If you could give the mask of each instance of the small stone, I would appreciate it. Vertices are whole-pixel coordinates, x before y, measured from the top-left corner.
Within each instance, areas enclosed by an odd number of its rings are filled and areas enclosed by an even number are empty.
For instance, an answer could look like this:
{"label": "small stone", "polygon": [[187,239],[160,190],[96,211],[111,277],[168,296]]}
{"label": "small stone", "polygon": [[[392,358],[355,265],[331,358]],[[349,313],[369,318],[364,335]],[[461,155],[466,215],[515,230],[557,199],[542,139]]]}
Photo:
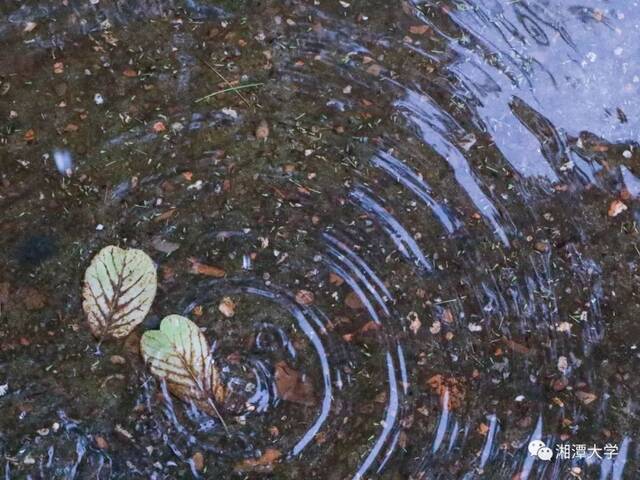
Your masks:
{"label": "small stone", "polygon": [[627,210],[629,208],[622,201],[618,200],[614,200],[610,205],[608,211],[608,216],[611,217],[615,217]]}
{"label": "small stone", "polygon": [[270,132],[269,129],[268,123],[264,120],[262,120],[256,129],[255,134],[256,139],[261,140],[266,140],[268,137]]}
{"label": "small stone", "polygon": [[122,365],[126,363],[126,362],[125,358],[119,355],[112,355],[110,358],[110,362],[115,365]]}
{"label": "small stone", "polygon": [[471,322],[468,324],[468,328],[470,332],[478,332],[482,331],[482,326],[478,324]]}
{"label": "small stone", "polygon": [[179,244],[165,240],[157,236],[152,239],[151,245],[152,243],[153,248],[163,253],[170,254],[177,250],[180,246]]}
{"label": "small stone", "polygon": [[225,317],[229,318],[233,317],[235,313],[236,303],[229,297],[224,297],[220,303],[218,309]]}
{"label": "small stone", "polygon": [[570,322],[563,321],[565,322],[560,322],[556,329],[558,332],[562,332],[571,333],[572,324],[568,323]]}
{"label": "small stone", "polygon": [[226,107],[221,109],[222,113],[234,119],[236,119],[238,118],[238,114],[236,110],[231,108]]}
{"label": "small stone", "polygon": [[566,356],[560,356],[557,363],[557,367],[560,372],[564,374],[567,372],[568,368],[568,361]]}
{"label": "small stone", "polygon": [[441,322],[436,320],[436,321],[433,322],[429,329],[430,333],[434,335],[440,333],[441,329]]}

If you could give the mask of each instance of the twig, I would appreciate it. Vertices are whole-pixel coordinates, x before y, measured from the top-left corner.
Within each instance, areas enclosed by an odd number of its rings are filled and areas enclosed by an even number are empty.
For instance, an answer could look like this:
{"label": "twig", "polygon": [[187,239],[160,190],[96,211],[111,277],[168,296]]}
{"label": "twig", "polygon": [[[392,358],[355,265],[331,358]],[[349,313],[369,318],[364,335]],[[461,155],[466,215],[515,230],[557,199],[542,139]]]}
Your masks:
{"label": "twig", "polygon": [[[195,103],[198,103],[212,97],[216,96],[220,94],[229,92],[234,91],[239,94],[238,90],[246,89],[247,88],[251,88],[263,85],[263,83],[252,83],[236,86],[235,86],[218,91],[211,93],[196,100]],[[244,97],[242,97],[244,101]]]}
{"label": "twig", "polygon": [[[233,87],[233,85],[214,67],[206,61],[204,60],[200,60],[206,65],[230,87]],[[247,104],[247,106],[251,107],[251,105],[245,97],[236,90],[234,90],[235,92],[243,102]]]}
{"label": "twig", "polygon": [[216,406],[214,402],[209,398],[208,397],[207,402],[212,408],[219,420],[220,420],[223,427],[228,437],[229,435],[230,437],[230,432],[228,427],[222,416]]}

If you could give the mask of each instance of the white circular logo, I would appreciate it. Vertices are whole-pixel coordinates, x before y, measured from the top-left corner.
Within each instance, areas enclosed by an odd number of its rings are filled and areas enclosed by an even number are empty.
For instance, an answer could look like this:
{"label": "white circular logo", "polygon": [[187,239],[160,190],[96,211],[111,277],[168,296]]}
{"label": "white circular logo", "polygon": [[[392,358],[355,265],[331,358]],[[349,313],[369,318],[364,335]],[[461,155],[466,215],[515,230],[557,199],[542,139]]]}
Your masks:
{"label": "white circular logo", "polygon": [[551,460],[553,456],[553,452],[551,448],[547,447],[543,441],[539,439],[530,441],[528,445],[528,450],[531,456],[534,456],[540,459],[540,460],[547,461]]}
{"label": "white circular logo", "polygon": [[545,443],[541,440],[539,439],[535,439],[537,440],[532,440],[528,445],[528,450],[531,456],[538,456],[538,453],[541,448],[545,447]]}
{"label": "white circular logo", "polygon": [[553,456],[553,452],[551,448],[544,446],[539,449],[537,454],[538,458],[544,461],[550,461]]}

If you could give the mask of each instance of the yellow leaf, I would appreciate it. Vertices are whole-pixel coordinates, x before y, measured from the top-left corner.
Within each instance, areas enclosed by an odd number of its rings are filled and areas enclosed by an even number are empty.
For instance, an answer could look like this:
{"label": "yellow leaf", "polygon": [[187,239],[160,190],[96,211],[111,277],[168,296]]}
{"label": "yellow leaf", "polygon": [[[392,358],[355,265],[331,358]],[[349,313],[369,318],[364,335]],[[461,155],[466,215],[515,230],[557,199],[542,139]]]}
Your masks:
{"label": "yellow leaf", "polygon": [[108,337],[120,338],[125,337],[139,324],[143,321],[150,308],[156,293],[157,281],[156,269],[150,257],[141,250],[133,249],[125,250],[112,245],[101,250],[93,259],[85,273],[83,293],[83,308],[93,334],[100,339]]}
{"label": "yellow leaf", "polygon": [[184,317],[177,315],[169,315],[162,320],[159,330],[145,331],[140,343],[141,352],[153,375],[166,382],[170,392],[185,402],[192,401],[200,408],[209,413],[218,414],[214,401],[222,402],[224,398],[224,390],[220,382],[219,374],[213,363],[209,346],[206,339],[196,324]]}

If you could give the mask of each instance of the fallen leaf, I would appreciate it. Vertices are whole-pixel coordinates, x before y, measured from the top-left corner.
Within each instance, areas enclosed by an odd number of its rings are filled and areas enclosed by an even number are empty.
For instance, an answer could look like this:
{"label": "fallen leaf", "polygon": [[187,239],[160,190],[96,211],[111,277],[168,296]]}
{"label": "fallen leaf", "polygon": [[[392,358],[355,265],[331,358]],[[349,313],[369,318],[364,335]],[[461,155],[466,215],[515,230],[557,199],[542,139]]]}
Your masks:
{"label": "fallen leaf", "polygon": [[315,404],[313,384],[304,376],[296,370],[291,367],[284,361],[279,361],[275,367],[275,381],[279,397],[285,400],[309,406]]}
{"label": "fallen leaf", "polygon": [[216,278],[221,278],[225,276],[226,272],[221,268],[201,263],[194,258],[192,256],[189,260],[191,265],[190,269],[190,273],[199,274]]}
{"label": "fallen leaf", "polygon": [[34,141],[36,138],[36,134],[34,129],[30,129],[26,131],[23,137],[25,141],[30,142]]}
{"label": "fallen leaf", "polygon": [[137,77],[138,75],[138,73],[134,70],[130,68],[128,68],[123,71],[123,75],[126,77],[130,78]]}
{"label": "fallen leaf", "polygon": [[609,150],[609,146],[605,144],[601,144],[597,143],[593,145],[592,149],[596,152],[603,153],[608,151]]}
{"label": "fallen leaf", "polygon": [[162,320],[159,330],[151,330],[144,333],[140,342],[140,350],[153,375],[166,381],[169,391],[183,401],[192,401],[203,410],[209,413],[217,413],[214,402],[222,402],[224,398],[224,389],[220,381],[218,371],[213,363],[208,342],[196,324],[184,317],[177,315],[169,315]]}
{"label": "fallen leaf", "polygon": [[466,388],[463,383],[464,379],[459,380],[454,377],[445,377],[441,374],[436,374],[428,379],[427,383],[434,393],[438,394],[442,401],[448,393],[448,407],[453,410],[461,407],[466,397]]}
{"label": "fallen leaf", "polygon": [[423,35],[429,31],[430,30],[428,26],[424,25],[414,25],[409,28],[409,30],[412,34],[416,34]]}
{"label": "fallen leaf", "polygon": [[107,441],[103,437],[99,435],[95,435],[94,438],[95,443],[98,448],[104,450],[108,449],[109,445]]}
{"label": "fallen leaf", "polygon": [[314,301],[315,297],[313,293],[312,292],[307,290],[301,289],[296,294],[295,299],[298,304],[306,306],[311,305]]}
{"label": "fallen leaf", "polygon": [[261,140],[266,140],[268,137],[270,132],[269,129],[268,123],[264,120],[262,120],[256,129],[255,134],[256,139]]}
{"label": "fallen leaf", "polygon": [[100,339],[110,336],[118,338],[127,336],[139,324],[143,321],[150,308],[156,293],[157,277],[155,266],[150,257],[140,250],[134,249],[125,250],[115,246],[109,246],[102,249],[93,259],[85,273],[83,292],[83,308],[93,334]]}
{"label": "fallen leaf", "polygon": [[614,200],[610,205],[608,211],[608,216],[611,217],[615,217],[627,210],[629,208],[622,201],[618,200]]}
{"label": "fallen leaf", "polygon": [[355,332],[343,335],[343,339],[348,342],[353,341],[356,336],[372,331],[376,331],[382,328],[381,324],[372,320],[370,320],[357,330]]}
{"label": "fallen leaf", "polygon": [[170,208],[170,209],[166,211],[154,218],[154,221],[158,222],[162,221],[167,220],[173,216],[177,211],[177,209],[175,208]]}
{"label": "fallen leaf", "polygon": [[554,391],[558,392],[562,391],[567,387],[569,382],[567,378],[564,376],[561,377],[553,380],[551,385]]}
{"label": "fallen leaf", "polygon": [[234,466],[234,471],[239,472],[254,471],[258,470],[263,471],[270,471],[273,467],[273,463],[277,461],[281,457],[281,453],[279,450],[272,448],[267,448],[262,456],[256,459],[246,459]]}
{"label": "fallen leaf", "polygon": [[229,318],[233,317],[235,313],[236,303],[229,297],[224,297],[221,301],[218,307],[219,310],[225,317]]}
{"label": "fallen leaf", "polygon": [[454,318],[452,313],[450,309],[446,308],[445,308],[442,313],[442,318],[441,318],[445,323],[449,324],[453,323]]}
{"label": "fallen leaf", "polygon": [[591,403],[597,399],[597,395],[596,395],[592,393],[581,391],[576,391],[575,395],[583,404],[587,405]]}
{"label": "fallen leaf", "polygon": [[506,346],[515,352],[520,354],[527,355],[531,353],[531,349],[528,347],[503,336],[502,339]]}
{"label": "fallen leaf", "polygon": [[22,31],[27,33],[32,31],[37,27],[37,23],[30,21],[28,22],[26,22],[24,27]]}
{"label": "fallen leaf", "polygon": [[359,297],[355,292],[351,291],[347,295],[345,299],[345,304],[350,308],[356,310],[362,309],[365,307],[364,306]]}
{"label": "fallen leaf", "polygon": [[165,125],[162,121],[158,121],[153,124],[152,128],[155,133],[160,133],[165,131],[166,130],[166,126]]}
{"label": "fallen leaf", "polygon": [[204,457],[202,453],[200,452],[195,452],[191,459],[193,463],[193,465],[196,471],[202,471],[204,468]]}
{"label": "fallen leaf", "polygon": [[343,284],[344,280],[337,274],[333,272],[332,271],[329,275],[329,283],[335,286],[339,286]]}
{"label": "fallen leaf", "polygon": [[369,66],[366,71],[370,74],[375,76],[379,76],[382,70],[382,68],[380,65],[376,64],[373,64]]}
{"label": "fallen leaf", "polygon": [[412,311],[408,314],[407,318],[408,318],[410,322],[409,329],[415,334],[413,335],[417,334],[420,329],[422,324],[419,318],[417,313]]}

